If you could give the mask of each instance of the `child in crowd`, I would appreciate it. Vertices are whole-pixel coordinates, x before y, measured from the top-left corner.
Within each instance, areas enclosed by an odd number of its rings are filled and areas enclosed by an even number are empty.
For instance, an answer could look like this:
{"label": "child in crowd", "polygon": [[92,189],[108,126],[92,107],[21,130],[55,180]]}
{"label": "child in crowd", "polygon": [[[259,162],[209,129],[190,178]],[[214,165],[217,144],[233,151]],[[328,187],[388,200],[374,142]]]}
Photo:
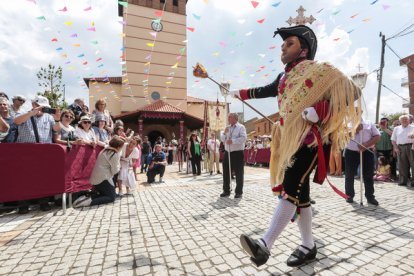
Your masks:
{"label": "child in crowd", "polygon": [[118,181],[117,179],[118,184],[119,194],[121,196],[123,195],[122,188],[124,184],[127,190],[127,194],[131,194],[129,190],[135,188],[135,177],[133,171],[133,166],[136,162],[139,157],[139,152],[137,146],[138,142],[136,137],[133,137],[129,142],[124,144],[121,154],[120,165],[121,163],[121,168],[118,175]]}
{"label": "child in crowd", "polygon": [[374,176],[374,180],[379,181],[392,181],[391,176],[391,167],[388,163],[387,159],[383,156],[380,156],[378,159],[378,164],[376,173]]}

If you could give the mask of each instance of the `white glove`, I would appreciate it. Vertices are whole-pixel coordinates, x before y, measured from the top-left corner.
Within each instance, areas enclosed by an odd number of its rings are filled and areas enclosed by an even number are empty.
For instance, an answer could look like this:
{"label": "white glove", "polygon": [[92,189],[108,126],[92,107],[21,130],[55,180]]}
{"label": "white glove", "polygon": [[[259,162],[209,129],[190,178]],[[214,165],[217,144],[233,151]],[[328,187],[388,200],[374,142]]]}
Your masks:
{"label": "white glove", "polygon": [[230,92],[229,90],[229,95],[235,98],[240,98],[240,91],[238,90],[231,90]]}
{"label": "white glove", "polygon": [[314,107],[307,107],[309,108],[305,108],[305,109],[302,113],[302,118],[307,121],[309,121],[313,123],[317,123],[319,121],[319,117]]}

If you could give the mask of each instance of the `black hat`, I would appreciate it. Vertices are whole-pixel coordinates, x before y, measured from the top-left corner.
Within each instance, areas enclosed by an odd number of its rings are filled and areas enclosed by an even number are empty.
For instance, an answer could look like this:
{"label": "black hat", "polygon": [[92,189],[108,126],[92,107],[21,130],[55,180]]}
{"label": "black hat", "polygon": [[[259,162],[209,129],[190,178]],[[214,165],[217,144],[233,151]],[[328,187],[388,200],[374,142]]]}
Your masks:
{"label": "black hat", "polygon": [[291,36],[296,36],[301,38],[304,39],[307,44],[309,48],[309,59],[313,60],[315,58],[317,47],[317,39],[315,34],[312,29],[304,25],[298,25],[291,27],[279,28],[273,33],[275,37],[278,33],[282,38],[284,40]]}

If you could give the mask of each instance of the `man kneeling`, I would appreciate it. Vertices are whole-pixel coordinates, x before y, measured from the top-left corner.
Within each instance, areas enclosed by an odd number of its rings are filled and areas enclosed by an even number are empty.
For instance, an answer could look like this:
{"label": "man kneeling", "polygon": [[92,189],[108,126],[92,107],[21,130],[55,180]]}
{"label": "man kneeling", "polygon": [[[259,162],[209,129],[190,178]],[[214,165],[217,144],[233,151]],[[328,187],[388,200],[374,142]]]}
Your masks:
{"label": "man kneeling", "polygon": [[162,178],[164,174],[165,170],[166,162],[166,156],[164,152],[162,150],[162,145],[157,143],[154,147],[154,152],[148,155],[147,160],[147,164],[149,164],[147,174],[147,181],[149,184],[155,182],[155,177],[158,173],[160,175],[159,180],[160,183],[163,183]]}

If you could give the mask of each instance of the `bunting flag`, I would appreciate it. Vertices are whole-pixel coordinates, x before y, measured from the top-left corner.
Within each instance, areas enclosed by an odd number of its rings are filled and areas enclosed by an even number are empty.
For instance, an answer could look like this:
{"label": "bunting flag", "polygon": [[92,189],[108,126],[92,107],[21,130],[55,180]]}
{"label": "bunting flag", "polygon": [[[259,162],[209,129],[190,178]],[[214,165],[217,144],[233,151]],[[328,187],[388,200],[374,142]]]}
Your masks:
{"label": "bunting flag", "polygon": [[153,47],[156,45],[153,43],[147,43],[146,45],[149,47]]}
{"label": "bunting flag", "polygon": [[92,10],[92,7],[90,6],[86,8],[85,7],[84,11],[88,11]]}
{"label": "bunting flag", "polygon": [[259,2],[255,1],[251,1],[252,6],[255,8],[259,5]]}
{"label": "bunting flag", "polygon": [[201,18],[201,16],[199,16],[193,13],[193,15],[192,13],[193,17],[197,20],[200,20]]}
{"label": "bunting flag", "polygon": [[350,18],[354,19],[356,17],[360,14],[358,13],[355,14],[350,17]]}
{"label": "bunting flag", "polygon": [[369,4],[372,5],[376,4],[379,0],[376,0],[372,2]]}
{"label": "bunting flag", "polygon": [[83,54],[84,53],[81,54],[77,56],[78,58],[86,56]]}
{"label": "bunting flag", "polygon": [[66,6],[62,9],[61,9],[57,11],[67,12],[68,11]]}
{"label": "bunting flag", "polygon": [[67,26],[72,26],[73,24],[73,22],[71,21],[67,21],[62,24],[65,24]]}
{"label": "bunting flag", "polygon": [[382,6],[384,10],[388,10],[391,6],[389,5],[383,4]]}
{"label": "bunting flag", "polygon": [[171,67],[171,68],[175,68],[173,69],[178,68],[178,62],[176,63],[172,66]]}
{"label": "bunting flag", "polygon": [[77,37],[77,34],[75,33],[69,36],[71,37],[74,38],[72,37]]}
{"label": "bunting flag", "polygon": [[155,16],[158,17],[162,17],[163,15],[163,11],[162,10],[158,10],[154,12]]}
{"label": "bunting flag", "polygon": [[128,2],[120,1],[118,1],[118,4],[124,7],[128,7]]}
{"label": "bunting flag", "polygon": [[95,27],[91,27],[86,29],[89,31],[91,31],[95,32],[96,31]]}
{"label": "bunting flag", "polygon": [[72,46],[76,47],[80,47],[80,44],[72,44]]}
{"label": "bunting flag", "polygon": [[185,28],[189,31],[194,32],[195,30],[195,28],[191,27],[189,27]]}
{"label": "bunting flag", "polygon": [[265,18],[261,19],[256,21],[259,22],[257,23],[262,24],[265,20]]}
{"label": "bunting flag", "polygon": [[41,20],[46,20],[45,16],[38,16],[40,17],[36,17],[36,19]]}
{"label": "bunting flag", "polygon": [[56,38],[54,38],[50,41],[53,42],[58,42],[58,39]]}
{"label": "bunting flag", "polygon": [[281,3],[282,2],[278,2],[271,5],[274,7],[278,7]]}

